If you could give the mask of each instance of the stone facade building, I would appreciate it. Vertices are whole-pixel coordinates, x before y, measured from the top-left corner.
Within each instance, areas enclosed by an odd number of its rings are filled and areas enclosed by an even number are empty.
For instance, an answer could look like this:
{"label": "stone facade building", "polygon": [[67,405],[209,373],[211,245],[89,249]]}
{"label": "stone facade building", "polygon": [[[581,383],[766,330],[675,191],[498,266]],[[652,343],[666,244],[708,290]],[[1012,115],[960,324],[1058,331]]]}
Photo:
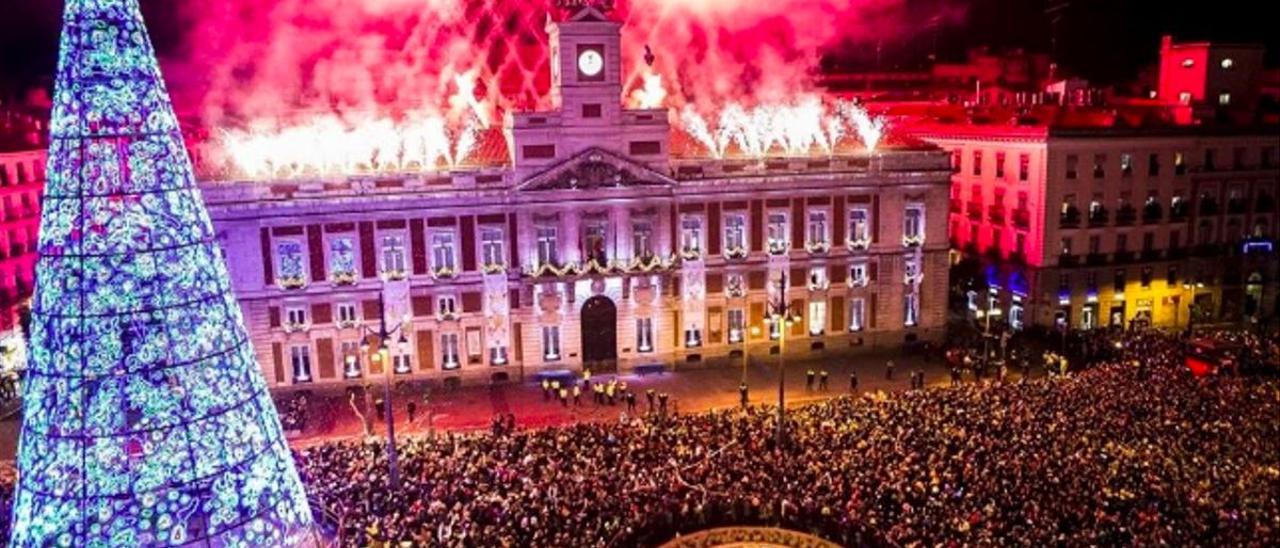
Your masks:
{"label": "stone facade building", "polygon": [[[212,181],[203,184],[204,197],[219,233],[259,359],[273,385],[343,382],[385,373],[384,366],[407,378],[518,379],[544,371],[702,363],[709,367],[778,346],[779,327],[764,320],[780,302],[801,318],[787,332],[786,354],[811,356],[940,337],[945,323],[948,273],[947,205],[950,157],[932,145],[903,145],[817,157],[710,159],[678,150],[682,135],[668,126],[667,111],[623,109],[617,24],[586,8],[572,19],[550,26],[556,110],[511,115],[503,135],[482,135],[480,148],[491,151],[487,165],[433,174],[352,176],[338,180],[286,181]],[[365,354],[360,344],[368,328],[378,329],[383,317],[397,331],[384,359]]]}

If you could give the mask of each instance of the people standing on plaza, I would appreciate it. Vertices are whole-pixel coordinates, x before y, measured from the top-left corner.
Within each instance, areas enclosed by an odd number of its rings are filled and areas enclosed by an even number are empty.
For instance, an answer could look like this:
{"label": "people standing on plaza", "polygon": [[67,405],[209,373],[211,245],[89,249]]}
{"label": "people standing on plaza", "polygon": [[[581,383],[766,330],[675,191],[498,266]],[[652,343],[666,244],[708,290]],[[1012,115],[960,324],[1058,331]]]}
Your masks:
{"label": "people standing on plaza", "polygon": [[950,375],[951,385],[956,386],[960,384],[961,380],[961,372],[959,368],[955,366],[950,367]]}
{"label": "people standing on plaza", "polygon": [[608,405],[612,406],[615,405],[615,398],[617,386],[616,384],[616,380],[611,379],[607,385],[606,384],[605,393],[608,401]]}
{"label": "people standing on plaza", "polygon": [[410,425],[415,422],[416,412],[417,409],[416,404],[412,399],[407,404],[407,413]]}
{"label": "people standing on plaza", "polygon": [[667,409],[667,404],[669,396],[666,392],[658,393],[659,407],[659,413],[665,416]]}
{"label": "people standing on plaza", "polygon": [[558,393],[559,399],[562,404],[562,407],[568,407],[568,390],[562,387],[558,389]]}
{"label": "people standing on plaza", "polygon": [[815,377],[815,373],[813,369],[808,369],[806,373],[806,390],[812,391]]}
{"label": "people standing on plaza", "polygon": [[543,391],[544,401],[549,401],[551,394],[551,384],[549,380],[544,377],[541,382],[542,389]]}
{"label": "people standing on plaza", "polygon": [[820,371],[819,378],[819,389],[822,391],[827,391],[829,388],[829,372],[824,369]]}
{"label": "people standing on plaza", "polygon": [[748,387],[745,382],[741,382],[738,388],[740,395],[740,404],[743,409],[747,409],[749,400],[748,393]]}
{"label": "people standing on plaza", "polygon": [[636,406],[636,397],[634,392],[626,392],[626,400],[629,413],[634,414]]}
{"label": "people standing on plaza", "polygon": [[849,389],[852,394],[857,392],[859,382],[857,372],[855,371],[850,371]]}
{"label": "people standing on plaza", "polygon": [[923,368],[917,368],[917,389],[925,389],[925,373]]}
{"label": "people standing on plaza", "polygon": [[894,376],[895,364],[893,360],[888,360],[886,363],[886,380],[893,380]]}
{"label": "people standing on plaza", "polygon": [[575,384],[572,391],[573,401],[575,407],[580,407],[581,385]]}

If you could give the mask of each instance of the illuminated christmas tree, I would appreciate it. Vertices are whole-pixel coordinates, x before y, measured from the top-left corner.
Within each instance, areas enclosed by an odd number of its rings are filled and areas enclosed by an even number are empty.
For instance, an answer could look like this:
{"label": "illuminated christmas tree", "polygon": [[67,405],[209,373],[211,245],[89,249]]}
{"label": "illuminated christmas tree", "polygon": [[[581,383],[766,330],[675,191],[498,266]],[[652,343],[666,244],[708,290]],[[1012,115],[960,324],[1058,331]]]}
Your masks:
{"label": "illuminated christmas tree", "polygon": [[52,119],[48,177],[43,204],[29,366],[25,374],[22,430],[18,456],[19,478],[14,507],[13,546],[144,546],[148,545],[261,546],[313,544],[311,512],[250,344],[211,223],[205,210],[136,0],[67,0]]}

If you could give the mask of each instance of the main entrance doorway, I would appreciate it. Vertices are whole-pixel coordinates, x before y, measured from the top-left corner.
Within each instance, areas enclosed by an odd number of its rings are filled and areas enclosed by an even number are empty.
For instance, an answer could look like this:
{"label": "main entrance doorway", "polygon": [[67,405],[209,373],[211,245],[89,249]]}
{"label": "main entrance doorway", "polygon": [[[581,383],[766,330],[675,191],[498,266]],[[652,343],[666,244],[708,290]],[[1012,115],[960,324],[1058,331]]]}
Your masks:
{"label": "main entrance doorway", "polygon": [[616,368],[617,350],[617,329],[616,306],[607,296],[596,296],[587,300],[583,305],[580,316],[583,358],[584,365],[594,370],[611,370]]}

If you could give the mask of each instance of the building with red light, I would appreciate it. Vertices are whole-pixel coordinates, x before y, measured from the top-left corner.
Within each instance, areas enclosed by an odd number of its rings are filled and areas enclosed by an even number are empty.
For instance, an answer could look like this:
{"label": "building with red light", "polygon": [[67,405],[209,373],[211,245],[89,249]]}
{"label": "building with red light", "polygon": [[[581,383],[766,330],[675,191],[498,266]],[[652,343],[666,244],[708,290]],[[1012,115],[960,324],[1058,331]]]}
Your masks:
{"label": "building with red light", "polygon": [[[738,363],[744,354],[818,356],[941,338],[946,317],[948,253],[945,210],[950,176],[947,155],[931,144],[890,139],[873,153],[857,148],[819,156],[711,157],[688,136],[670,126],[667,111],[623,108],[617,23],[589,7],[550,25],[554,109],[510,115],[505,128],[480,133],[469,167],[414,174],[377,174],[284,180],[217,180],[201,186],[226,253],[235,289],[266,377],[274,386],[352,382],[391,370],[405,378],[490,380],[591,367],[627,370],[653,366]],[[383,318],[402,327],[383,356],[360,348],[367,328],[377,328]],[[769,322],[786,308],[790,322]]]}
{"label": "building with red light", "polygon": [[45,174],[46,150],[20,135],[6,140],[0,139],[0,244],[0,368],[5,370],[20,367],[25,361],[25,342],[23,324],[29,311],[29,302],[34,285],[34,270],[41,195]]}
{"label": "building with red light", "polygon": [[1137,325],[1184,326],[1193,321],[1234,322],[1266,320],[1276,316],[1277,270],[1274,250],[1280,214],[1280,129],[1256,118],[1262,51],[1258,47],[1173,43],[1167,37],[1162,45],[1161,80],[1156,101],[1079,102],[1069,97],[1101,95],[1081,89],[1053,100],[1035,100],[1009,105],[937,105],[907,113],[906,130],[951,152],[953,171],[949,231],[954,250],[982,262],[988,292],[970,291],[969,306],[976,313],[994,310],[1016,328],[1032,325],[1084,328]]}

